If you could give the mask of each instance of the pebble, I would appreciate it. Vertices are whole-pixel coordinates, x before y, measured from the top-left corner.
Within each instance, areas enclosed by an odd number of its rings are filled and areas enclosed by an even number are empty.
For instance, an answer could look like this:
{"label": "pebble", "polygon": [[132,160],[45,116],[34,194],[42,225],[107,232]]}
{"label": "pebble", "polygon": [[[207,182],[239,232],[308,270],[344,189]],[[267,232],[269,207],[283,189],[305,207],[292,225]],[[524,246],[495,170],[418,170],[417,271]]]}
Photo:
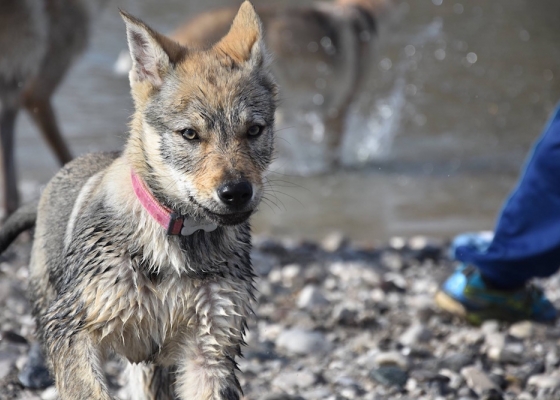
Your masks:
{"label": "pebble", "polygon": [[431,339],[432,335],[431,331],[424,326],[419,324],[414,324],[407,329],[399,338],[400,343],[405,346],[412,346],[421,343],[427,342]]}
{"label": "pebble", "polygon": [[325,337],[322,333],[306,331],[298,328],[282,331],[276,341],[277,346],[286,350],[289,352],[300,355],[304,355],[316,353],[321,353],[327,350],[329,346]]}
{"label": "pebble", "polygon": [[[509,325],[491,321],[474,328],[439,311],[433,301],[434,292],[453,267],[445,258],[430,258],[438,253],[445,254],[448,249],[427,238],[393,240],[393,246],[360,247],[334,235],[320,244],[291,240],[283,242],[271,239],[256,239],[253,260],[258,278],[254,283],[261,294],[255,306],[256,316],[250,318],[243,359],[239,359],[239,378],[248,399],[273,400],[379,400],[383,399],[452,400],[499,399],[554,400],[560,397],[560,351],[556,348],[560,337],[560,328],[526,321]],[[1,263],[2,273],[0,288],[6,286],[8,293],[0,293],[0,399],[21,400],[53,399],[56,393],[53,387],[42,390],[24,390],[17,381],[17,372],[26,369],[28,340],[33,341],[33,324],[28,303],[23,298],[28,273],[25,265],[29,249],[16,243],[14,260],[22,260],[19,264],[8,261]],[[125,398],[123,365],[110,359],[104,372],[108,377],[113,398]],[[553,300],[560,299],[560,290],[551,285],[545,287]],[[40,370],[32,370],[29,378],[38,379]]]}
{"label": "pebble", "polygon": [[15,363],[14,360],[6,359],[2,359],[4,360],[0,360],[0,380],[4,379],[11,371]]}
{"label": "pebble", "polygon": [[527,339],[533,336],[535,329],[535,324],[530,321],[522,321],[511,325],[508,331],[509,335],[516,338],[521,339]]}
{"label": "pebble", "polygon": [[496,392],[501,392],[500,388],[491,380],[487,374],[478,368],[474,366],[470,366],[462,369],[461,374],[464,378],[467,383],[468,387],[472,390],[479,396],[484,396],[489,393]]}
{"label": "pebble", "polygon": [[439,368],[444,369],[450,370],[456,372],[460,372],[462,368],[472,364],[474,358],[473,354],[465,353],[454,353],[449,355],[442,358],[439,363]]}
{"label": "pebble", "polygon": [[531,376],[528,380],[527,385],[530,386],[535,386],[542,389],[560,389],[560,371],[555,371],[551,374],[540,374]]}
{"label": "pebble", "polygon": [[391,386],[404,387],[408,379],[408,375],[406,371],[397,366],[382,366],[378,368],[371,371],[370,374],[371,378],[385,386]]}
{"label": "pebble", "polygon": [[329,304],[328,300],[325,297],[321,292],[321,290],[314,285],[306,285],[300,293],[297,304],[299,308],[304,309],[310,310],[318,308],[325,306]]}
{"label": "pebble", "polygon": [[404,370],[408,368],[409,363],[407,358],[400,353],[395,351],[391,351],[389,352],[382,352],[376,355],[374,359],[375,364],[379,366],[397,366]]}
{"label": "pebble", "polygon": [[41,396],[41,400],[56,400],[58,396],[58,394],[56,389],[53,385],[42,392]]}
{"label": "pebble", "polygon": [[277,376],[272,382],[273,386],[284,390],[289,389],[298,388],[302,389],[307,388],[315,384],[317,378],[315,374],[307,370],[302,371],[286,372]]}
{"label": "pebble", "polygon": [[349,244],[349,240],[343,233],[339,232],[333,232],[325,237],[321,242],[321,246],[325,251],[333,253],[339,251],[345,247]]}

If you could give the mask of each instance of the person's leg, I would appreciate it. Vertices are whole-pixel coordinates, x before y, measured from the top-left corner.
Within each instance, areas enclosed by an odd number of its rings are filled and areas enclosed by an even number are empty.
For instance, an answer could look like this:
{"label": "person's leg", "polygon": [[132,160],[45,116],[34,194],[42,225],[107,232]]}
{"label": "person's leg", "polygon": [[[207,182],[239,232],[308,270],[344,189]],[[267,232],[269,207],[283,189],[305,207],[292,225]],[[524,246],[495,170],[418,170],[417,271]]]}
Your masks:
{"label": "person's leg", "polygon": [[549,321],[556,318],[556,310],[540,290],[526,285],[531,278],[551,276],[560,268],[560,107],[558,107],[531,153],[517,187],[505,203],[497,222],[493,238],[488,241],[473,237],[471,242],[463,245],[459,244],[454,248],[454,257],[463,263],[458,270],[446,280],[436,298],[439,305],[446,310],[465,316],[474,323],[484,319],[493,318],[510,320],[521,319],[531,319]]}
{"label": "person's leg", "polygon": [[455,249],[455,255],[458,260],[478,267],[485,279],[495,287],[503,289],[512,289],[521,287],[533,277],[546,277],[555,273],[560,266],[560,106],[553,115],[542,135],[536,144],[526,164],[524,172],[516,188],[505,203],[495,228],[494,237],[488,248],[481,251],[480,246],[460,246]]}

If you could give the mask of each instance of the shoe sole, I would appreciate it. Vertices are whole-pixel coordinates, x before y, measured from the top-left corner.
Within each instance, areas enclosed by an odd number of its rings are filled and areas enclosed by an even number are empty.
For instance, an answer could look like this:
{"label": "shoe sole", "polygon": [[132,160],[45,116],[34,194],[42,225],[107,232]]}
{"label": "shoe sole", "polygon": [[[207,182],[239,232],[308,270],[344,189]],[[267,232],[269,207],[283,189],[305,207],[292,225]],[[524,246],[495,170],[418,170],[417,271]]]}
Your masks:
{"label": "shoe sole", "polygon": [[435,299],[436,304],[443,310],[453,315],[458,316],[464,319],[472,325],[481,325],[485,320],[496,319],[504,319],[503,316],[498,316],[484,312],[478,313],[467,310],[464,305],[442,291],[438,291],[436,294]]}
{"label": "shoe sole", "polygon": [[526,320],[547,324],[554,323],[555,320],[540,321],[530,317],[521,315],[517,312],[500,309],[495,309],[479,311],[479,312],[466,309],[464,305],[452,297],[442,291],[438,291],[435,296],[435,303],[444,311],[456,316],[463,318],[470,323],[474,325],[480,325],[487,320],[498,320],[511,323]]}
{"label": "shoe sole", "polygon": [[458,316],[465,318],[467,317],[468,313],[466,309],[462,304],[451,297],[442,291],[438,291],[435,296],[435,301],[438,306],[445,311]]}

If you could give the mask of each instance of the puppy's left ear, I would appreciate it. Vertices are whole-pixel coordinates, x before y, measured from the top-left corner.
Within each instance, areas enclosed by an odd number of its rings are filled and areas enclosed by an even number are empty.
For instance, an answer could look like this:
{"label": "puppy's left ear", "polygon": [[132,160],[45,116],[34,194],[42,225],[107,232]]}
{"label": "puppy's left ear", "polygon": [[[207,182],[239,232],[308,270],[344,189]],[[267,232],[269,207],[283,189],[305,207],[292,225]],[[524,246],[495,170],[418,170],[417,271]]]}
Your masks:
{"label": "puppy's left ear", "polygon": [[241,6],[233,22],[229,31],[213,48],[217,51],[226,54],[238,63],[250,62],[254,66],[261,66],[266,58],[266,52],[262,38],[262,29],[261,22],[253,6],[249,1],[245,1]]}
{"label": "puppy's left ear", "polygon": [[164,78],[172,64],[177,62],[185,56],[187,49],[161,34],[155,31],[138,19],[121,10],[121,15],[126,25],[126,29],[130,55],[132,59],[133,67],[130,74],[131,83],[137,83],[145,82],[150,84],[155,88],[159,88],[162,84]]}

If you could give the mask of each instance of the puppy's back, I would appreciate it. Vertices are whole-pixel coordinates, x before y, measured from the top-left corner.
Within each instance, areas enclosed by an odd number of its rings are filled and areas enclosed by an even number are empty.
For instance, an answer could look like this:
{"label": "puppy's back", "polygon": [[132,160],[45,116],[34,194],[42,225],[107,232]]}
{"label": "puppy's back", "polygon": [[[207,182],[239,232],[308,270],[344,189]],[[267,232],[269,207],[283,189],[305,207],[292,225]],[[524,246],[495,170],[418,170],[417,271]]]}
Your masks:
{"label": "puppy's back", "polygon": [[31,289],[30,293],[35,311],[48,306],[54,293],[54,289],[51,285],[54,278],[50,276],[57,267],[63,265],[64,249],[64,241],[75,204],[84,186],[92,176],[103,171],[118,157],[119,153],[93,153],[78,158],[69,163],[54,176],[43,191],[39,205],[36,226],[35,237],[30,265],[31,279]]}

